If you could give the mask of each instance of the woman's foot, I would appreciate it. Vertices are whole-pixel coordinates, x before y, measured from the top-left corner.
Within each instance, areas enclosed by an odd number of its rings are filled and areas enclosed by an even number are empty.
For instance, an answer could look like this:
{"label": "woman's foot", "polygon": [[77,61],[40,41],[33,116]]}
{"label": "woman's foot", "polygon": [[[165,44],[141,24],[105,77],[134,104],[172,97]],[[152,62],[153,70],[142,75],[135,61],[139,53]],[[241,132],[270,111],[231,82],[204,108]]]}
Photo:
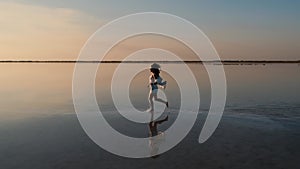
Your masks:
{"label": "woman's foot", "polygon": [[151,108],[150,108],[145,111],[147,112],[151,112],[151,113],[155,111]]}
{"label": "woman's foot", "polygon": [[169,105],[167,101],[166,103],[166,107],[169,107]]}

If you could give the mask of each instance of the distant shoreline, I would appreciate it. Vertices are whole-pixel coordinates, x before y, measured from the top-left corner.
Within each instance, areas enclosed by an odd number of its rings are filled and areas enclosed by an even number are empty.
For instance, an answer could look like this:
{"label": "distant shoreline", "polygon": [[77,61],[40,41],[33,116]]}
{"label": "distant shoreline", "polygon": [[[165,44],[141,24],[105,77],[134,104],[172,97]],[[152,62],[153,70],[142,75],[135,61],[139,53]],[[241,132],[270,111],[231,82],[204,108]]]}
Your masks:
{"label": "distant shoreline", "polygon": [[154,63],[152,62],[161,63],[199,63],[218,64],[264,64],[283,63],[300,63],[300,60],[293,60],[289,61],[279,60],[233,60],[213,61],[121,61],[117,60],[111,61],[91,61],[77,60],[79,61],[73,60],[0,60],[0,63]]}

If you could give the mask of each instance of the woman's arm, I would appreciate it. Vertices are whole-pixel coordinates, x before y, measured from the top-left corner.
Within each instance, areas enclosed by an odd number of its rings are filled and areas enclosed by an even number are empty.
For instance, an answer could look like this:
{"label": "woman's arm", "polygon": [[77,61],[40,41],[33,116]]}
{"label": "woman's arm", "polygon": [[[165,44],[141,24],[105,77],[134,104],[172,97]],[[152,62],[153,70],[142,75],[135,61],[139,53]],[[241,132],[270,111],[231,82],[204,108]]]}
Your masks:
{"label": "woman's arm", "polygon": [[156,83],[160,85],[161,86],[165,86],[167,83],[167,81],[162,81],[164,80],[160,77],[161,78],[156,79]]}

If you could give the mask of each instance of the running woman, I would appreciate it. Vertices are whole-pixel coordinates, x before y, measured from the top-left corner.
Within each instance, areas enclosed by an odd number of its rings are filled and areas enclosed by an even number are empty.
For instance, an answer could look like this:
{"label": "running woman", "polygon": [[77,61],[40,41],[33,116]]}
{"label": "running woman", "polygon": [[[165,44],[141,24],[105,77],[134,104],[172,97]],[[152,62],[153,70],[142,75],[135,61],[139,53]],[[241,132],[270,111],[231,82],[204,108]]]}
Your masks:
{"label": "running woman", "polygon": [[149,100],[150,108],[146,111],[151,112],[155,111],[154,110],[153,98],[156,101],[163,103],[168,107],[169,107],[168,102],[163,100],[163,99],[157,97],[158,87],[161,86],[164,90],[166,87],[167,81],[163,81],[159,74],[160,74],[160,65],[156,63],[153,63],[150,68],[150,72],[151,74],[149,78],[149,82],[150,90],[148,100]]}

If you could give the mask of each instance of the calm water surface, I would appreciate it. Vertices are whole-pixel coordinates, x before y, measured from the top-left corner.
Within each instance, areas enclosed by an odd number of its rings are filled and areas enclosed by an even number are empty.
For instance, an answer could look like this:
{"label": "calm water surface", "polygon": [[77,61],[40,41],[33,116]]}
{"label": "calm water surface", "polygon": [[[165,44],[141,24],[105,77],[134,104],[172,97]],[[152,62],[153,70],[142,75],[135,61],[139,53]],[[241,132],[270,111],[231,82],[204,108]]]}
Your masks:
{"label": "calm water surface", "polygon": [[[21,64],[0,64],[0,108],[1,106],[0,114],[1,120],[27,118],[46,115],[74,113],[72,98],[72,80],[74,64]],[[269,110],[274,113],[298,116],[298,112],[300,105],[300,66],[296,64],[269,64],[265,65],[224,65],[227,81],[227,95],[226,112],[236,111],[236,112],[248,110],[251,113],[263,112]],[[117,64],[101,64],[98,70],[95,84],[98,103],[101,109],[106,110],[113,109],[113,102],[110,95],[110,88],[112,76]],[[147,109],[148,104],[147,97],[149,90],[147,85],[149,74],[149,70],[144,70],[137,75],[132,81],[130,86],[129,93],[132,104],[138,109],[143,110]],[[188,64],[197,80],[201,97],[201,105],[200,110],[206,111],[209,107],[210,101],[210,86],[207,74],[203,65],[199,64]],[[168,86],[165,92],[170,102],[171,108],[179,108],[180,104],[180,94],[179,89],[175,80],[165,72],[161,72],[161,76],[168,81]],[[134,68],[135,64],[131,64],[125,63],[130,67]],[[122,88],[122,84],[118,85]]]}
{"label": "calm water surface", "polygon": [[[81,127],[76,117],[72,100],[72,80],[74,64],[0,64],[0,163],[2,168],[9,169],[21,168],[25,169],[40,168],[50,169],[55,168],[151,168],[234,168],[298,168],[299,146],[300,136],[299,132],[300,92],[300,66],[296,64],[239,65],[224,65],[227,81],[227,100],[224,115],[217,129],[211,138],[203,144],[199,144],[197,140],[206,116],[205,113],[199,115],[195,124],[186,138],[171,150],[163,154],[159,158],[133,159],[124,158],[111,154],[100,148],[88,137]],[[134,137],[149,137],[148,125],[131,122],[119,116],[114,108],[110,94],[111,78],[117,64],[102,64],[98,70],[95,82],[95,89],[97,100],[101,110],[105,110],[105,117],[112,126],[121,133]],[[145,69],[132,80],[129,90],[124,88],[124,84],[117,84],[120,88],[128,91],[132,103],[138,110],[144,110],[148,108],[147,97],[149,90],[147,86],[149,71]],[[199,88],[201,100],[200,112],[207,112],[210,104],[210,86],[208,76],[202,64],[188,64],[195,75]],[[164,71],[160,75],[169,82],[165,93],[169,101],[172,112],[168,121],[158,127],[160,131],[165,131],[174,121],[176,117],[176,111],[180,104],[180,92],[175,80]],[[128,69],[134,69],[137,64],[126,64]],[[179,71],[179,76],[186,76]]]}

